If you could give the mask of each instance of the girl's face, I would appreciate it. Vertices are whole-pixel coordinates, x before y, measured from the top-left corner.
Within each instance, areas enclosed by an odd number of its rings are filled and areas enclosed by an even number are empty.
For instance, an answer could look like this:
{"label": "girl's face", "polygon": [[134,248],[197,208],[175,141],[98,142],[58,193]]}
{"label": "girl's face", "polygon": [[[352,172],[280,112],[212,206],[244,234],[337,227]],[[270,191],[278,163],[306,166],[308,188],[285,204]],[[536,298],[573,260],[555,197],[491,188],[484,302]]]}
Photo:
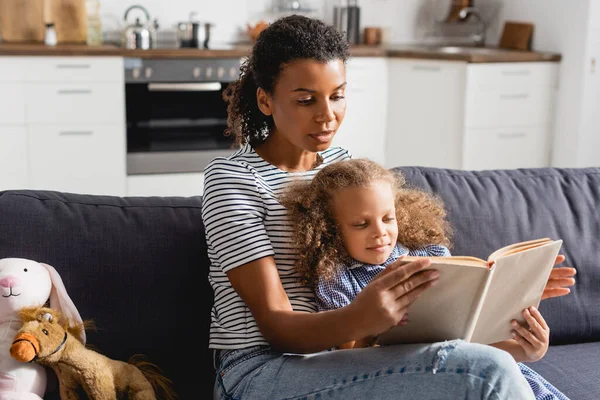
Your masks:
{"label": "girl's face", "polygon": [[366,187],[350,187],[336,190],[333,197],[333,211],[334,217],[339,226],[346,249],[351,257],[363,263],[375,265],[381,264],[387,260],[397,242],[398,230],[395,214],[394,192],[389,182],[382,180],[376,180]]}
{"label": "girl's face", "polygon": [[346,79],[345,66],[342,60],[336,60],[328,62],[319,62],[307,59],[300,59],[292,62],[284,66],[271,96],[259,88],[257,96],[259,105],[262,112],[273,117],[274,123],[274,128],[270,135],[276,137],[278,142],[291,144],[295,147],[305,151],[315,152],[327,149],[344,118],[346,107],[345,93]]}

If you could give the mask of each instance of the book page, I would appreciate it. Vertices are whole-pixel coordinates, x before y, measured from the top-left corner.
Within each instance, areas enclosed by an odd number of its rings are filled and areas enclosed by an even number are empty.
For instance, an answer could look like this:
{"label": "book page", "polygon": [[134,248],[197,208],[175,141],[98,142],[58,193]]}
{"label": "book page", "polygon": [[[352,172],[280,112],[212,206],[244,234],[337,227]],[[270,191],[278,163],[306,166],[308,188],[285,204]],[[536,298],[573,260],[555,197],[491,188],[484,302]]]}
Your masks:
{"label": "book page", "polygon": [[562,244],[562,239],[547,244],[498,258],[493,268],[494,272],[490,283],[470,341],[478,343],[488,344],[511,339],[511,333],[512,329],[510,323],[513,318],[523,323],[522,309],[532,306],[538,306],[546,284]]}
{"label": "book page", "polygon": [[476,257],[470,256],[406,256],[401,258],[407,262],[411,262],[419,259],[426,258],[430,259],[434,262],[441,262],[453,264],[464,265],[478,267],[488,267],[489,263],[485,260]]}
{"label": "book page", "polygon": [[495,251],[488,257],[488,261],[493,261],[502,256],[512,254],[526,249],[532,247],[534,247],[552,242],[552,239],[548,238],[541,238],[538,239],[516,243],[503,247]]}
{"label": "book page", "polygon": [[445,263],[441,257],[429,257],[432,261],[432,265],[427,269],[436,269],[441,273],[438,284],[428,289],[409,307],[408,316],[408,324],[404,326],[397,326],[378,337],[377,343],[383,345],[401,343],[427,343],[460,338],[464,338],[471,323],[475,309],[490,271],[485,262],[484,266],[468,266]]}

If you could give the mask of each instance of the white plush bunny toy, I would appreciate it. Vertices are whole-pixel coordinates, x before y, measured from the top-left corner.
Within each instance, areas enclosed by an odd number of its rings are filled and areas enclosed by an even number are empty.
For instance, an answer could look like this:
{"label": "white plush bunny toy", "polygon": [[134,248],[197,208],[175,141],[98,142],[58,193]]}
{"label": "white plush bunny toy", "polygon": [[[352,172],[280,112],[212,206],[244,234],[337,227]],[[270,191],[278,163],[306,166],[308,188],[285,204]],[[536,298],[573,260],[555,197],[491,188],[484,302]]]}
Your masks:
{"label": "white plush bunny toy", "polygon": [[[18,312],[20,308],[24,307],[45,305],[49,299],[49,306],[74,321],[83,322],[73,302],[68,295],[64,285],[58,273],[52,266],[27,259],[19,258],[5,258],[0,260],[0,400],[38,400],[43,399],[47,381],[46,371],[40,364],[19,362],[10,356],[9,350],[17,330],[22,326],[18,318]],[[81,338],[85,344],[85,331]]]}

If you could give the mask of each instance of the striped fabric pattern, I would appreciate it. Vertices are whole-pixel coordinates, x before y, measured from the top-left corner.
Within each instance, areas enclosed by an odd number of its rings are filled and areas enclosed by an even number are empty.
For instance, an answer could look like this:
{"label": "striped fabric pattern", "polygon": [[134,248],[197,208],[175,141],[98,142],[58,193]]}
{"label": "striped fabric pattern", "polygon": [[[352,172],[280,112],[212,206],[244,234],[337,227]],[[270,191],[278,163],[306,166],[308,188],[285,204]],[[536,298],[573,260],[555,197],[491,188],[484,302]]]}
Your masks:
{"label": "striped fabric pattern", "polygon": [[245,145],[230,156],[215,158],[204,170],[205,184],[204,188],[202,213],[211,265],[208,278],[214,292],[214,305],[212,310],[209,347],[215,349],[234,349],[268,344],[261,334],[249,309],[231,286],[226,275],[227,271],[264,257],[273,256],[284,288],[294,311],[315,312],[317,308],[313,293],[309,288],[300,284],[294,266],[297,255],[289,241],[292,231],[285,208],[276,200],[284,188],[294,180],[308,180],[327,164],[351,158],[349,152],[338,147],[332,147],[320,153],[324,161],[316,168],[305,172],[285,172],[266,162],[249,145]]}

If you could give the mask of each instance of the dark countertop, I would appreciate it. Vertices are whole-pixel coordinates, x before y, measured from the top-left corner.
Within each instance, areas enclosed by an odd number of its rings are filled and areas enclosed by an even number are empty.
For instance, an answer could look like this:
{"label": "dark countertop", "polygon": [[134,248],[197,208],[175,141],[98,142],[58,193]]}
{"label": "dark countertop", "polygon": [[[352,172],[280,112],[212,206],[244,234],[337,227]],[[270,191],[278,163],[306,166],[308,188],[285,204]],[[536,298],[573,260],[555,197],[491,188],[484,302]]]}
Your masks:
{"label": "dark countertop", "polygon": [[[488,47],[484,48],[424,45],[414,45],[372,46],[359,45],[351,47],[351,55],[355,57],[391,57],[421,59],[462,61],[472,63],[521,62],[546,61],[556,62],[561,60],[561,55],[556,53],[517,51]],[[94,46],[63,44],[52,47],[39,44],[0,43],[0,56],[117,56],[139,58],[234,58],[246,56],[250,50],[250,46],[236,46],[225,49],[168,49],[130,50],[111,45]]]}

